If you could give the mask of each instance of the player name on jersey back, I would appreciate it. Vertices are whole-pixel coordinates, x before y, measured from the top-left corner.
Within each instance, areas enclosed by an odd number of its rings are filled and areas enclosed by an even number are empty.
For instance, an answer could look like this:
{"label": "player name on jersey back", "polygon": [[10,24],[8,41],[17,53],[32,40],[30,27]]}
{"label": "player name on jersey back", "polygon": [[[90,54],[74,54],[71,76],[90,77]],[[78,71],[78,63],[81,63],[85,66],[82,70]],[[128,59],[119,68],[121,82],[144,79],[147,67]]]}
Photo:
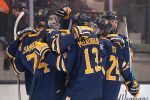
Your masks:
{"label": "player name on jersey back", "polygon": [[98,38],[90,38],[86,39],[79,41],[78,42],[79,47],[85,46],[93,44],[99,44],[99,42]]}

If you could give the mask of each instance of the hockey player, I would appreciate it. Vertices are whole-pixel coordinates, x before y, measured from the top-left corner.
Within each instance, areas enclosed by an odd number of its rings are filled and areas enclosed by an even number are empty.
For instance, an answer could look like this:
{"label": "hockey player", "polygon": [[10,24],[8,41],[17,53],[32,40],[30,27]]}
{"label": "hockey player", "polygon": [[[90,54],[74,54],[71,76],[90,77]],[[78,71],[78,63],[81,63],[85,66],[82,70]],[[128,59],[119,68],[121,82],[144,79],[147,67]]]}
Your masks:
{"label": "hockey player", "polygon": [[[56,68],[61,71],[68,72],[70,77],[69,82],[66,89],[63,100],[101,100],[102,87],[104,74],[104,69],[102,65],[102,55],[101,50],[99,45],[99,41],[96,35],[94,34],[93,33],[93,29],[88,26],[90,21],[91,21],[90,16],[89,16],[86,14],[79,14],[77,17],[77,22],[76,24],[77,26],[73,28],[72,33],[63,37],[60,37],[55,40],[60,41],[57,45],[57,43],[53,44],[54,47],[59,49],[59,52],[63,52],[67,50],[67,56],[64,60],[63,66],[60,66]],[[69,46],[71,47],[69,51],[68,49],[68,45]],[[58,51],[58,50],[55,49],[55,51]],[[61,56],[60,59],[62,59]]]}
{"label": "hockey player", "polygon": [[[117,17],[114,13],[110,12],[106,12],[106,14],[101,17],[106,19],[104,20],[111,24],[112,28],[110,32],[109,31],[109,35],[107,35],[107,39],[108,39],[113,43],[115,47],[117,52],[117,56],[119,57],[118,60],[119,70],[116,70],[116,74],[119,74],[120,73],[123,77],[125,81],[125,86],[126,84],[127,89],[133,96],[137,96],[139,92],[139,86],[137,82],[136,82],[133,74],[131,70],[130,69],[131,66],[125,65],[129,63],[129,47],[130,46],[126,45],[126,41],[127,39],[124,40],[120,35],[118,35],[117,31],[118,25],[118,21]],[[105,91],[103,96],[103,100],[116,100],[120,89],[118,88],[121,86],[118,86],[119,87],[115,89],[119,91],[116,91],[116,95],[114,97],[113,93],[115,93],[113,90],[111,93],[111,91],[107,89],[109,88],[105,89]],[[113,77],[109,77],[112,78],[109,80],[114,81],[115,81]],[[110,76],[111,76],[110,70],[106,70],[109,72]],[[107,73],[106,75],[106,81],[110,79],[108,79],[107,78]],[[118,85],[116,84],[115,86],[115,83],[118,83],[116,82],[114,82],[115,87],[116,86]],[[127,63],[123,65],[123,62],[125,62]],[[108,87],[111,86],[111,85],[112,84],[108,85]],[[106,96],[109,94],[110,94],[110,96]],[[120,85],[122,84],[117,84]],[[120,60],[121,59],[123,60]],[[112,69],[111,70],[112,72]],[[113,98],[115,99],[112,99]]]}
{"label": "hockey player", "polygon": [[[135,79],[133,72],[133,69],[132,68],[130,55],[132,55],[130,51],[130,49],[132,49],[130,44],[129,41],[129,40],[125,35],[121,34],[118,34],[118,25],[119,27],[119,22],[118,18],[116,14],[112,12],[105,12],[107,13],[103,16],[106,20],[107,18],[111,24],[113,28],[112,32],[109,33],[112,34],[116,34],[124,40],[124,43],[125,45],[123,49],[123,57],[122,70],[122,72],[123,70],[122,75],[125,81],[125,86],[126,84],[127,89],[131,94],[132,95],[136,97],[137,95],[138,97],[139,91],[139,85]],[[109,35],[111,36],[107,36],[111,39],[113,38],[113,35]],[[118,20],[118,24],[117,22]]]}
{"label": "hockey player", "polygon": [[[32,29],[25,29],[19,34],[17,34],[18,36],[17,40],[13,42],[10,45],[7,50],[8,50],[8,53],[13,56],[14,60],[14,68],[17,73],[24,72],[28,72],[27,75],[28,75],[26,83],[28,83],[29,90],[28,88],[27,92],[30,96],[31,97],[30,100],[60,100],[61,94],[62,96],[62,91],[64,91],[64,78],[62,78],[64,74],[64,73],[59,72],[54,68],[52,67],[50,70],[50,65],[55,66],[55,62],[53,62],[57,57],[57,53],[56,55],[52,53],[50,54],[52,54],[49,58],[51,58],[50,62],[46,63],[46,59],[48,59],[45,55],[48,50],[49,52],[49,48],[46,42],[45,41],[46,34],[49,34],[44,30],[40,30],[42,31],[37,32]],[[30,76],[34,75],[33,76],[33,77]]]}
{"label": "hockey player", "polygon": [[102,93],[103,79],[104,75],[103,62],[102,63],[103,58],[102,51],[99,45],[99,42],[97,37],[93,33],[93,28],[92,30],[89,26],[89,24],[91,20],[89,15],[85,14],[79,14],[77,17],[77,21],[76,25],[78,25],[74,27],[72,32],[75,36],[76,40],[77,51],[75,60],[77,60],[73,67],[73,68],[70,74],[70,79],[69,84],[66,90],[64,97],[64,99],[81,100],[103,100],[101,99]]}
{"label": "hockey player", "polygon": [[100,45],[105,49],[106,58],[106,62],[105,66],[106,74],[105,80],[103,85],[102,100],[117,100],[118,95],[120,90],[121,82],[120,77],[121,77],[120,73],[119,66],[120,65],[122,64],[122,60],[119,53],[118,52],[118,48],[116,48],[116,47],[107,37],[107,36],[111,30],[112,28],[111,24],[107,21],[103,19],[97,19],[96,22],[99,28],[99,31],[97,35],[98,35],[100,41]]}

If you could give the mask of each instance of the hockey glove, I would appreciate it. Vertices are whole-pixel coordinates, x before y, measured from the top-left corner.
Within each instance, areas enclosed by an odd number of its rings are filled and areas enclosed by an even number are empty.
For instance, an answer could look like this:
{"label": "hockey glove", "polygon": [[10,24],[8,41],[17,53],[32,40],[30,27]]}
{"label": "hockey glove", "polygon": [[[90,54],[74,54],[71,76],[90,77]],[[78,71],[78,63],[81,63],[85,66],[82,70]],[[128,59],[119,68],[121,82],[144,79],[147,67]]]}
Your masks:
{"label": "hockey glove", "polygon": [[29,34],[35,34],[36,32],[36,30],[32,29],[34,28],[28,27],[24,29],[25,30],[19,31],[16,35],[16,36],[20,41],[24,39],[23,38]]}
{"label": "hockey glove", "polygon": [[55,10],[55,14],[60,17],[61,17],[66,20],[70,18],[71,14],[71,9],[69,7],[65,7],[60,9],[56,11]]}
{"label": "hockey glove", "polygon": [[136,97],[140,94],[139,93],[140,86],[137,81],[134,80],[133,82],[127,81],[129,82],[125,82],[126,89],[129,91],[132,96]]}

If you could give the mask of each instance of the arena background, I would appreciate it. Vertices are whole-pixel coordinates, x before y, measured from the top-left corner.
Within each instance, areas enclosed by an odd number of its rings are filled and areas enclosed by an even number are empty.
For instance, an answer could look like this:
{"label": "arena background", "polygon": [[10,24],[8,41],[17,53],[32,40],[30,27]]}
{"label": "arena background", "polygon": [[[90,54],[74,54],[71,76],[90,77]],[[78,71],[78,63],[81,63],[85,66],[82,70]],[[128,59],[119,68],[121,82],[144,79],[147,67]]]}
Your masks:
{"label": "arena background", "polygon": [[[86,12],[91,13],[92,17],[97,17],[101,15],[101,13],[107,10],[112,10],[117,12],[120,19],[120,32],[123,33],[125,32],[125,24],[123,20],[124,15],[127,19],[127,23],[128,27],[129,37],[132,41],[134,50],[134,54],[133,67],[136,79],[142,84],[141,89],[141,93],[138,99],[141,100],[150,100],[150,0],[1,0],[0,2],[3,1],[3,3],[0,3],[0,100],[7,100],[9,99],[14,100],[18,100],[17,93],[17,83],[16,79],[17,79],[15,74],[13,71],[7,56],[5,50],[8,44],[12,41],[13,41],[13,32],[14,24],[16,20],[17,17],[24,8],[25,14],[25,16],[21,20],[19,23],[18,27],[18,31],[27,27],[28,26],[33,26],[33,24],[34,20],[32,20],[34,13],[33,15],[32,11],[35,12],[39,9],[45,9],[49,10],[50,13],[53,14],[55,10],[61,7],[66,5],[70,6],[73,10],[73,13],[80,12]],[[126,98],[126,92],[124,86],[122,86],[120,95],[119,95],[118,99],[121,100],[133,100],[130,98],[132,98],[128,93]],[[23,74],[20,75],[22,85],[21,86],[22,99],[27,100],[26,92],[24,88],[24,81]],[[131,99],[126,99],[129,98]]]}

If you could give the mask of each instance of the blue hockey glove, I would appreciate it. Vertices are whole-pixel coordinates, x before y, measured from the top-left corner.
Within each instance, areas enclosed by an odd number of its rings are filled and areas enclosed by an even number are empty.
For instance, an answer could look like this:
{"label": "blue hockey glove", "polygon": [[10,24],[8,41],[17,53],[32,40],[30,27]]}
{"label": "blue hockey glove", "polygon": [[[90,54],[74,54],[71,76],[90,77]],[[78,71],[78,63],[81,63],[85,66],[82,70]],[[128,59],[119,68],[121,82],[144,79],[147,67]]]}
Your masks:
{"label": "blue hockey glove", "polygon": [[61,17],[66,20],[70,18],[71,14],[71,9],[69,7],[65,7],[60,9],[56,11],[55,10],[55,14],[60,17]]}
{"label": "blue hockey glove", "polygon": [[139,93],[140,86],[137,81],[134,80],[133,82],[129,81],[128,81],[124,83],[126,87],[126,88],[130,93],[132,96],[136,97],[140,94]]}

